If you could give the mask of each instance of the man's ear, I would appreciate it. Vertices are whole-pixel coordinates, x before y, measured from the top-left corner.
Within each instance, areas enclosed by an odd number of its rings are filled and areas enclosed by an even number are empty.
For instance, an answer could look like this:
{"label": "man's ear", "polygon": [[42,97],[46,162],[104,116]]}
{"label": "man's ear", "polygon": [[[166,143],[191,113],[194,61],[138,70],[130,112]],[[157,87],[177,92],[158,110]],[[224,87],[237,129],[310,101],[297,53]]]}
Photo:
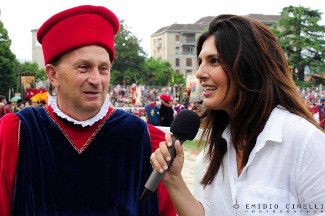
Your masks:
{"label": "man's ear", "polygon": [[49,80],[53,87],[59,87],[59,84],[57,74],[58,76],[57,71],[57,67],[51,64],[47,64],[45,70],[46,73]]}

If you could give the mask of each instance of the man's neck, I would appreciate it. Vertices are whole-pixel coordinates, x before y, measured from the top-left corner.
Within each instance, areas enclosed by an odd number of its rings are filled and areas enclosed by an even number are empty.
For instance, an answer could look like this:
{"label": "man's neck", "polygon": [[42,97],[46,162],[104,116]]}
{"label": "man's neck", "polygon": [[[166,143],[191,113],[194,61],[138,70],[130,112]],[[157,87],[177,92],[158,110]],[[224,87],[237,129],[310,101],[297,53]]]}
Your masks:
{"label": "man's neck", "polygon": [[64,108],[62,109],[58,103],[58,108],[66,115],[70,117],[75,120],[80,121],[85,121],[92,118],[93,117],[99,112],[99,109],[97,110],[92,111],[88,110],[83,111],[77,110],[65,110]]}
{"label": "man's neck", "polygon": [[57,100],[57,96],[50,96],[49,99],[49,104],[53,109],[54,113],[58,116],[67,120],[83,127],[90,126],[102,119],[104,117],[105,117],[109,109],[109,95],[107,95],[104,103],[99,110],[95,110],[92,112],[89,111],[81,112],[83,110],[69,109],[65,109],[59,105]]}

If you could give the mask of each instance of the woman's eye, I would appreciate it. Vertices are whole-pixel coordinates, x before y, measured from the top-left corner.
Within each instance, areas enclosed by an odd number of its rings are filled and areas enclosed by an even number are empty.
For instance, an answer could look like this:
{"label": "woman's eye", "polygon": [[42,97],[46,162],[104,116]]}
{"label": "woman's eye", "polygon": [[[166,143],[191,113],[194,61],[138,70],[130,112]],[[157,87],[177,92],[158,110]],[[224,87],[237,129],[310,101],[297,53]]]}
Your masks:
{"label": "woman's eye", "polygon": [[212,58],[211,61],[211,63],[218,63],[219,65],[219,60],[216,58]]}

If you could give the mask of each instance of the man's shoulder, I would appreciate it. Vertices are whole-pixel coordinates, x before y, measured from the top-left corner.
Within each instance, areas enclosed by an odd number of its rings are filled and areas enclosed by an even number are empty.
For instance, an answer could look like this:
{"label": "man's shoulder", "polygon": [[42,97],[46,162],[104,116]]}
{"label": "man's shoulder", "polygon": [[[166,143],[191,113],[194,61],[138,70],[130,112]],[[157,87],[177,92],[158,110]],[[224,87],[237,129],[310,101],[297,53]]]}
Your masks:
{"label": "man's shoulder", "polygon": [[33,107],[26,107],[24,108],[18,112],[17,111],[17,115],[26,117],[31,116],[33,116],[38,113],[42,110],[44,110],[43,108],[39,108],[37,109]]}
{"label": "man's shoulder", "polygon": [[135,115],[131,113],[125,111],[121,109],[116,109],[112,118],[117,119],[122,122],[127,123],[132,123],[134,125],[141,125],[146,126],[146,122],[142,120],[142,119]]}

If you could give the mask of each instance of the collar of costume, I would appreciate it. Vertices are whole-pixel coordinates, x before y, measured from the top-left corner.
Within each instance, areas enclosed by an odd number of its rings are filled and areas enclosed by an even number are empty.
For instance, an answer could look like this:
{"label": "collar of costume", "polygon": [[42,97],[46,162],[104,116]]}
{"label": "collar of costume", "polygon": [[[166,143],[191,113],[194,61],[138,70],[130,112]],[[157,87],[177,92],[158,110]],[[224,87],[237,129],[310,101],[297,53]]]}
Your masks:
{"label": "collar of costume", "polygon": [[83,127],[91,126],[100,120],[107,115],[108,109],[110,104],[109,101],[109,94],[107,94],[106,97],[105,101],[100,110],[95,116],[87,120],[83,121],[79,121],[74,119],[62,112],[59,108],[57,104],[57,96],[54,96],[48,95],[49,99],[49,104],[53,109],[54,113],[60,117],[69,121],[70,122],[74,123],[76,125],[80,125]]}

